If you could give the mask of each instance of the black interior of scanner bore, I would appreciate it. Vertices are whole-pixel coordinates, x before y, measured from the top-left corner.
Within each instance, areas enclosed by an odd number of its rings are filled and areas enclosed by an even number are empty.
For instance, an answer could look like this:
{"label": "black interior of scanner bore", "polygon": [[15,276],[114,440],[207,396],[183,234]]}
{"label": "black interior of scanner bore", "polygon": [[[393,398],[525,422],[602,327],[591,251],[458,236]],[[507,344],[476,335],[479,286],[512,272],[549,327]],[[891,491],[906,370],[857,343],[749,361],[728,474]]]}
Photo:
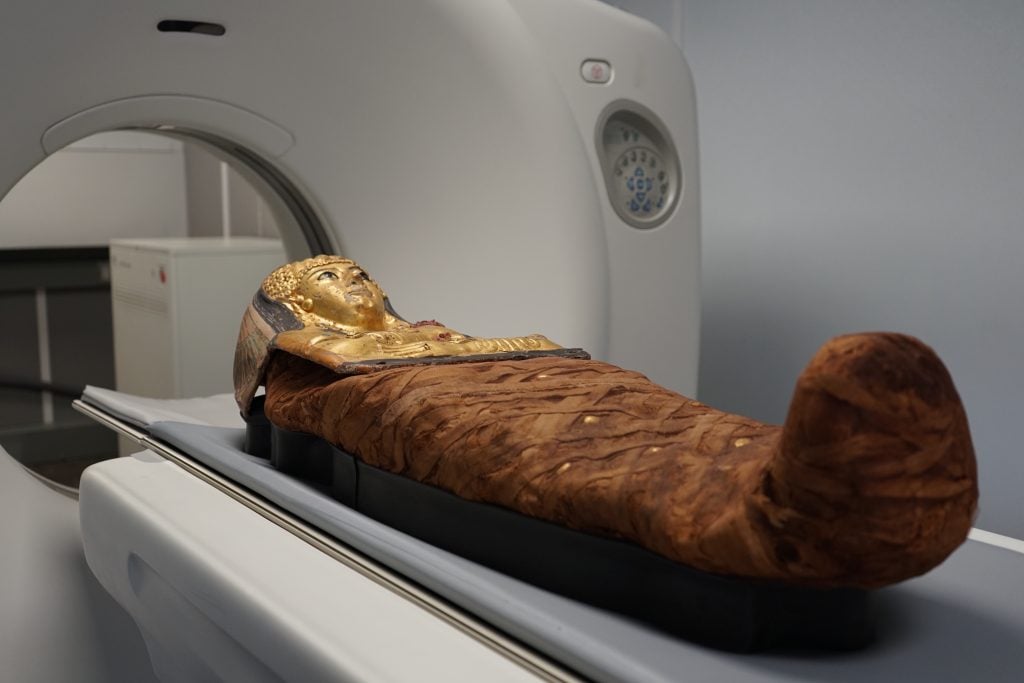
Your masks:
{"label": "black interior of scanner bore", "polygon": [[725,650],[747,652],[774,649],[852,650],[865,646],[874,638],[868,591],[851,589],[820,590],[728,578],[691,569],[629,543],[585,534],[492,505],[464,500],[440,489],[369,466],[318,437],[279,429],[262,416],[262,397],[254,403],[246,434],[246,449],[251,455],[268,458],[279,471],[327,487],[338,501],[378,521],[445,550],[550,591],[640,620],[683,638]]}

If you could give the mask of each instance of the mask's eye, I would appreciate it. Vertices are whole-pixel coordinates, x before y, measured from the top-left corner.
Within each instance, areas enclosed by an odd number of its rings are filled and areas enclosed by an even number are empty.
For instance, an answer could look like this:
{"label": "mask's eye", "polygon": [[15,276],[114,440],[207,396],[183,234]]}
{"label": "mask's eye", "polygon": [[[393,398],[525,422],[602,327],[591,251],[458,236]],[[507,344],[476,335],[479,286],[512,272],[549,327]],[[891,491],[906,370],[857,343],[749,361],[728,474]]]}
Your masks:
{"label": "mask's eye", "polygon": [[368,275],[363,271],[359,270],[361,271],[356,271],[354,274],[356,278],[365,281],[369,279]]}
{"label": "mask's eye", "polygon": [[317,280],[321,281],[326,280],[338,280],[338,275],[331,271],[324,271],[318,275]]}

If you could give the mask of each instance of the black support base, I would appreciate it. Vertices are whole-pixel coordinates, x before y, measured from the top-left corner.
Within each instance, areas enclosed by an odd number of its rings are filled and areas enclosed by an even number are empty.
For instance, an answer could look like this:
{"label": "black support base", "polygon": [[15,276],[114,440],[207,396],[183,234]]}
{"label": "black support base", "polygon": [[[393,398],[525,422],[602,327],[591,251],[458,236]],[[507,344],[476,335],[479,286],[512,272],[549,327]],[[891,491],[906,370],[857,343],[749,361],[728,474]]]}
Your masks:
{"label": "black support base", "polygon": [[261,405],[255,405],[245,444],[250,454],[268,458],[277,469],[328,488],[335,499],[372,518],[419,539],[506,574],[567,597],[644,621],[672,634],[719,649],[742,652],[776,649],[852,650],[864,647],[874,638],[868,591],[851,589],[820,590],[718,576],[685,567],[632,544],[578,532],[492,505],[468,501],[443,490],[369,466],[316,436],[280,430],[261,415]]}

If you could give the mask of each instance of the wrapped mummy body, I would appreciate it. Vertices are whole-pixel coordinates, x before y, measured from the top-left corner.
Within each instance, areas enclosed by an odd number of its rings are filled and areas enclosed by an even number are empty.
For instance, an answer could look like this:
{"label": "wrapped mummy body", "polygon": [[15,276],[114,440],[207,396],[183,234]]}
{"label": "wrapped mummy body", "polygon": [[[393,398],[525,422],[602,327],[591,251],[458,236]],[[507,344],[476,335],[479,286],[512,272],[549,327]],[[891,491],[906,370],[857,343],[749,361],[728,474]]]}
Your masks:
{"label": "wrapped mummy body", "polygon": [[266,385],[265,415],[280,428],[316,434],[373,466],[446,490],[469,500],[489,503],[584,532],[629,541],[689,567],[732,577],[778,581],[813,587],[879,587],[921,574],[942,562],[966,537],[978,503],[976,467],[966,416],[948,373],[932,350],[914,338],[893,334],[864,334],[834,338],[819,351],[799,378],[785,425],[780,427],[717,411],[652,383],[643,375],[590,359],[579,350],[561,348],[541,336],[488,340],[466,336],[431,321],[411,325],[393,313],[382,291],[355,263],[336,257],[319,257],[280,268],[266,280],[244,319],[235,363],[237,399],[244,414],[258,385]]}

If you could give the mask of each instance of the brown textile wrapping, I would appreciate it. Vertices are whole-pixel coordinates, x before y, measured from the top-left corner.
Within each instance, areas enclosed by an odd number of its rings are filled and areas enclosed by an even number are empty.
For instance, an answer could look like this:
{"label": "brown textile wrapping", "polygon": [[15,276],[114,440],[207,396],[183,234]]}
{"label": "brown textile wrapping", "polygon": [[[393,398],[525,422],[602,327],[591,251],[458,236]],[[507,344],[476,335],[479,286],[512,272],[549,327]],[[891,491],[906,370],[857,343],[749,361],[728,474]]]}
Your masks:
{"label": "brown textile wrapping", "polygon": [[977,504],[976,467],[966,417],[948,373],[931,349],[912,338],[889,333],[837,337],[823,347],[800,377],[784,428],[717,411],[652,383],[642,375],[597,361],[549,357],[515,361],[393,368],[373,374],[340,378],[328,369],[277,351],[266,377],[268,418],[283,429],[317,434],[372,466],[441,488],[470,500],[491,503],[585,532],[630,541],[692,568],[729,576],[778,581],[813,587],[878,587],[921,574],[937,565],[966,538]]}

